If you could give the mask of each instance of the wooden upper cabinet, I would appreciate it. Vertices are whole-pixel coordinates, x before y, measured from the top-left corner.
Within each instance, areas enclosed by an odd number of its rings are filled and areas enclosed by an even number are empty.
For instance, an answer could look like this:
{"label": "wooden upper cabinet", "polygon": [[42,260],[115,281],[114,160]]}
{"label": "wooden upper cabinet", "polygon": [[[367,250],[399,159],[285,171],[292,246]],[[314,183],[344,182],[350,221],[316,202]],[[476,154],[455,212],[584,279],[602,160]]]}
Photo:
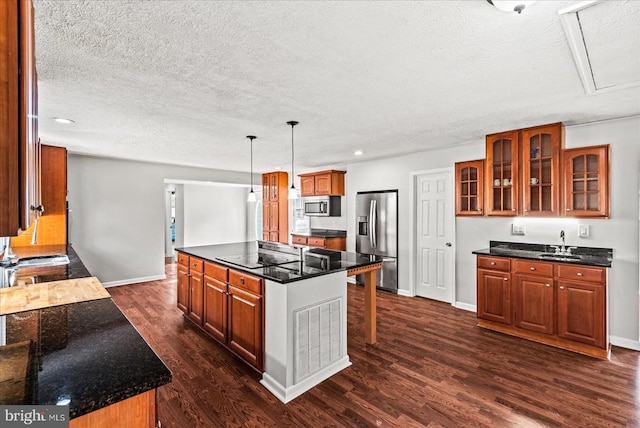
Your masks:
{"label": "wooden upper cabinet", "polygon": [[345,171],[329,170],[305,174],[300,174],[301,196],[322,196],[326,195],[337,196],[345,196],[345,186],[344,179]]}
{"label": "wooden upper cabinet", "polygon": [[561,215],[560,208],[560,199],[562,184],[560,171],[561,155],[564,144],[564,129],[561,123],[528,128],[521,131],[522,151],[522,179],[520,183],[523,192],[523,209],[521,214],[525,216],[556,216]]}
{"label": "wooden upper cabinet", "polygon": [[564,151],[564,195],[563,200],[565,215],[576,217],[596,217],[609,218],[609,145],[598,146],[570,149]]}
{"label": "wooden upper cabinet", "polygon": [[484,215],[483,209],[484,197],[483,187],[484,185],[484,160],[476,160],[474,161],[460,162],[455,164],[456,184],[456,215],[461,216],[480,216]]}
{"label": "wooden upper cabinet", "polygon": [[519,208],[518,202],[519,198],[518,161],[519,149],[519,132],[515,130],[486,136],[486,161],[485,166],[486,170],[485,179],[486,203],[485,209],[488,215],[503,216],[516,216]]}
{"label": "wooden upper cabinet", "polygon": [[275,172],[262,174],[263,204],[263,240],[276,241],[286,243],[288,242],[288,201],[287,197],[288,179],[288,175],[286,172],[279,171]]}
{"label": "wooden upper cabinet", "polygon": [[37,115],[37,78],[35,68],[35,47],[33,6],[31,0],[0,1],[0,166],[0,236],[16,236],[20,230],[26,230],[31,222],[32,208],[40,205],[39,197]]}

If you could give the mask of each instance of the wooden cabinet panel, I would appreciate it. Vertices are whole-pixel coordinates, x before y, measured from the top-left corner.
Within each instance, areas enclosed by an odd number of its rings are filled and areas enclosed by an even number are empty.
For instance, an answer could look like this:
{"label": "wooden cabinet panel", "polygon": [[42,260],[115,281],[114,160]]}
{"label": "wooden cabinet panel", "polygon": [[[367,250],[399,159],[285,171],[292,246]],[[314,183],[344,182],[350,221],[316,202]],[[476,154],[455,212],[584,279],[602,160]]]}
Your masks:
{"label": "wooden cabinet panel", "polygon": [[307,245],[307,237],[305,236],[296,235],[292,235],[292,243],[298,245]]}
{"label": "wooden cabinet panel", "polygon": [[606,302],[605,289],[603,285],[585,282],[558,280],[558,336],[572,341],[584,343],[598,347],[606,347],[606,327],[605,308]]}
{"label": "wooden cabinet panel", "polygon": [[288,203],[287,196],[288,174],[285,172],[280,172],[267,173],[262,175],[263,197],[263,240],[267,240],[288,243]]}
{"label": "wooden cabinet panel", "polygon": [[477,256],[477,264],[478,268],[483,269],[492,270],[496,270],[509,272],[511,269],[511,261],[509,258],[499,257]]}
{"label": "wooden cabinet panel", "polygon": [[203,275],[201,272],[197,272],[191,269],[189,273],[189,297],[188,314],[189,318],[197,324],[201,326],[204,312],[204,288]]}
{"label": "wooden cabinet panel", "polygon": [[511,274],[509,273],[478,269],[477,274],[477,317],[504,324],[511,324],[511,306],[510,302],[511,290]]}
{"label": "wooden cabinet panel", "polygon": [[189,273],[188,268],[181,264],[178,264],[177,269],[177,307],[181,310],[187,315],[187,309],[189,298]]}
{"label": "wooden cabinet panel", "polygon": [[204,262],[204,271],[205,275],[223,282],[227,282],[228,278],[228,268],[214,263],[208,262]]}
{"label": "wooden cabinet panel", "polygon": [[309,237],[307,240],[307,244],[310,246],[321,247],[325,247],[325,238],[315,237]]}
{"label": "wooden cabinet panel", "polygon": [[519,132],[515,130],[486,136],[485,189],[486,204],[485,208],[487,215],[504,216],[516,216],[519,208],[519,188],[518,184],[519,170]]}
{"label": "wooden cabinet panel", "polygon": [[301,196],[319,196],[323,195],[340,196],[344,196],[345,192],[344,176],[346,171],[330,170],[326,171],[321,171],[305,174],[300,174],[301,192]]}
{"label": "wooden cabinet panel", "polygon": [[264,350],[263,343],[263,318],[262,297],[249,293],[230,285],[229,287],[228,314],[228,321],[229,325],[228,332],[228,346],[237,354],[255,367],[262,367],[263,354]]}
{"label": "wooden cabinet panel", "polygon": [[521,131],[522,151],[522,179],[520,183],[523,191],[523,216],[558,216],[560,212],[560,198],[562,187],[560,171],[561,155],[564,144],[564,129],[561,123],[528,128]]}
{"label": "wooden cabinet panel", "polygon": [[531,275],[539,275],[553,278],[553,263],[541,262],[526,260],[518,259],[514,260],[515,266],[515,273],[521,273]]}
{"label": "wooden cabinet panel", "polygon": [[230,269],[229,272],[229,284],[249,292],[260,295],[263,295],[263,279],[249,275],[245,273]]}
{"label": "wooden cabinet panel", "polygon": [[609,217],[609,145],[570,149],[564,151],[564,193],[563,202],[565,215],[576,217]]}
{"label": "wooden cabinet panel", "polygon": [[200,273],[204,272],[204,260],[193,257],[189,257],[189,265],[191,273],[196,272],[200,272]]}
{"label": "wooden cabinet panel", "polygon": [[223,343],[227,341],[227,284],[209,276],[205,275],[204,280],[205,293],[204,296],[204,313],[203,328],[216,339]]}
{"label": "wooden cabinet panel", "polygon": [[190,267],[189,266],[189,256],[183,253],[179,252],[177,254],[177,258],[178,264],[183,266],[186,268]]}
{"label": "wooden cabinet panel", "polygon": [[587,281],[597,283],[604,284],[606,280],[606,268],[588,266],[576,265],[559,264],[557,268],[558,272],[557,276],[563,279]]}
{"label": "wooden cabinet panel", "polygon": [[262,177],[262,199],[267,202],[270,198],[270,174],[263,174]]}
{"label": "wooden cabinet panel", "polygon": [[455,164],[456,189],[456,215],[461,216],[480,216],[484,215],[484,194],[483,190],[484,182],[484,160],[477,160],[473,161],[461,162]]}
{"label": "wooden cabinet panel", "polygon": [[515,297],[514,301],[515,323],[516,327],[549,335],[554,334],[554,297],[553,277],[549,278],[535,276],[517,275],[515,277]]}

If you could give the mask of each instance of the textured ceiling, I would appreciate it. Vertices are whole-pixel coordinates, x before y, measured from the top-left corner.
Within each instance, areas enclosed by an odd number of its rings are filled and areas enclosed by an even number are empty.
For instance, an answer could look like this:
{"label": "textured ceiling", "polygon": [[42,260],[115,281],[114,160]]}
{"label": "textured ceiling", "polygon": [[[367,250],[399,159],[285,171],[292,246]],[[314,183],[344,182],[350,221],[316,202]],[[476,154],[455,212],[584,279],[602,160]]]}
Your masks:
{"label": "textured ceiling", "polygon": [[[559,121],[572,124],[640,114],[640,91],[639,87],[586,96],[557,13],[577,1],[538,1],[521,14],[500,12],[484,0],[400,2],[346,1],[335,2],[149,1],[35,1],[40,133],[43,143],[66,146],[71,152],[244,171],[249,171],[249,143],[245,135],[258,135],[254,143],[254,171],[263,172],[279,167],[290,170],[291,129],[285,122],[295,119],[295,173],[329,166],[479,140],[487,133]],[[609,22],[612,27],[640,21],[640,13],[632,2],[611,1],[610,8],[625,8],[623,23]],[[640,54],[616,50],[604,75],[613,74],[619,59]],[[76,123],[64,126],[51,120],[55,117],[72,118]],[[640,26],[636,25],[631,37],[640,38]],[[358,148],[365,152],[359,159],[352,154]]]}

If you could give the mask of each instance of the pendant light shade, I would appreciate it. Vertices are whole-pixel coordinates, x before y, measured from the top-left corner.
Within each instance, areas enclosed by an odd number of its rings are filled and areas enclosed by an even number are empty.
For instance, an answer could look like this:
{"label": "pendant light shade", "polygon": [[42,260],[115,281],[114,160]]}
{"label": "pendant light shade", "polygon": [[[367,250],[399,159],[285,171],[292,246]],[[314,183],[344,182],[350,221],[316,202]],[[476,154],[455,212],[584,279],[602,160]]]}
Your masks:
{"label": "pendant light shade", "polygon": [[252,161],[253,156],[252,154],[253,152],[252,148],[253,144],[253,140],[257,138],[258,137],[250,135],[245,138],[251,139],[250,140],[250,165],[251,171],[250,175],[251,187],[247,200],[247,202],[254,202],[256,201],[256,197],[255,193],[253,189],[253,159]]}
{"label": "pendant light shade", "polygon": [[291,154],[291,161],[292,165],[291,170],[291,186],[288,192],[288,199],[293,200],[298,199],[298,195],[294,185],[295,176],[294,173],[294,139],[293,130],[294,126],[300,122],[294,121],[290,121],[286,123],[291,126],[292,133]]}

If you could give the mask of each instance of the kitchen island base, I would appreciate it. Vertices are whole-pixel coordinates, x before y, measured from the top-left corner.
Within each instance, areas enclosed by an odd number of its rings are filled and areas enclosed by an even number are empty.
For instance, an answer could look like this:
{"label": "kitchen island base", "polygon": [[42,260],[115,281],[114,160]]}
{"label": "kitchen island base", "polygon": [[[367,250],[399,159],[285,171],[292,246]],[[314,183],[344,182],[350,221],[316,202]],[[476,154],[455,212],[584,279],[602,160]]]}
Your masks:
{"label": "kitchen island base", "polygon": [[265,370],[261,384],[265,387],[284,403],[289,401],[347,367],[351,365],[347,351],[347,271],[333,273],[287,284],[283,284],[267,280],[265,284]]}

